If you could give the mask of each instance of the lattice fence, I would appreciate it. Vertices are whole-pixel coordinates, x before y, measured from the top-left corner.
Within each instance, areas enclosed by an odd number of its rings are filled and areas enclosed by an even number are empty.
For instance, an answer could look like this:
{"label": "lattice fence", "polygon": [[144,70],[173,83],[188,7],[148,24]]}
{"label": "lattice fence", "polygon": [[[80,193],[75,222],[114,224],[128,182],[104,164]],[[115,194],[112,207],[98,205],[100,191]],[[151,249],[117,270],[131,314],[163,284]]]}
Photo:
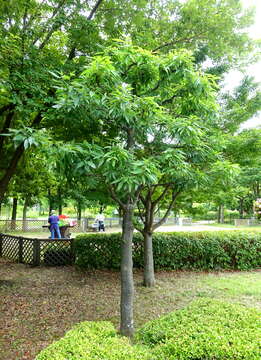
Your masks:
{"label": "lattice fence", "polygon": [[21,263],[37,266],[42,264],[45,265],[55,266],[71,264],[74,262],[73,245],[73,239],[33,239],[4,234],[0,234],[0,257],[6,258]]}

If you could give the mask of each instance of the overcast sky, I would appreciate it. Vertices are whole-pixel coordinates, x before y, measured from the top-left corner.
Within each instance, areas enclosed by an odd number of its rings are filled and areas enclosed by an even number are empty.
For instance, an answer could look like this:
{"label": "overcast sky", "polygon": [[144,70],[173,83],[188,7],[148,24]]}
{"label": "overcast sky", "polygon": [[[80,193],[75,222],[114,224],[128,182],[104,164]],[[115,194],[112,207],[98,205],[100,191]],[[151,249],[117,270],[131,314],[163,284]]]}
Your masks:
{"label": "overcast sky", "polygon": [[[260,23],[261,15],[261,0],[241,0],[244,7],[256,6],[256,13],[255,22],[249,30],[249,33],[252,38],[259,39],[261,38],[261,21]],[[249,66],[247,70],[247,74],[254,76],[255,80],[261,83],[261,60],[254,65]],[[248,128],[252,127],[261,126],[261,113],[256,117],[248,121],[240,127],[244,128]],[[236,86],[240,79],[241,75],[237,72],[233,70],[226,79],[226,83],[232,83]]]}

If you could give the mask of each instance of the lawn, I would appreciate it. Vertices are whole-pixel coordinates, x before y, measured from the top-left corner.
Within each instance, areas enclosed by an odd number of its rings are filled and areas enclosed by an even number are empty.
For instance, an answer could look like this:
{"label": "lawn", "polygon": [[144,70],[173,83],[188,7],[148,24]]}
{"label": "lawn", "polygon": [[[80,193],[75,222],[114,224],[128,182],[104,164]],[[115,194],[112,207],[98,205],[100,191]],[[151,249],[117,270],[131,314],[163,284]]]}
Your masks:
{"label": "lawn", "polygon": [[228,229],[238,230],[243,231],[256,231],[261,232],[261,225],[249,226],[236,226],[232,224],[224,224],[215,223],[211,224],[208,224],[208,226],[216,228],[214,227],[216,227]]}
{"label": "lawn", "polygon": [[[1,259],[0,263],[1,321],[4,325],[0,331],[2,342],[0,353],[0,359],[17,360],[32,360],[38,352],[52,342],[58,339],[76,323],[86,320],[110,320],[117,328],[119,324],[120,279],[118,272],[104,271],[93,271],[83,272],[69,266],[52,268],[42,267],[32,268],[22,264],[15,264]],[[137,328],[149,320],[156,318],[173,310],[185,307],[193,300],[199,297],[208,297],[241,303],[247,306],[261,309],[261,271],[243,272],[215,272],[211,273],[174,271],[170,272],[157,272],[157,287],[148,289],[141,286],[142,274],[139,270],[134,272],[136,293],[135,300],[135,323]]]}

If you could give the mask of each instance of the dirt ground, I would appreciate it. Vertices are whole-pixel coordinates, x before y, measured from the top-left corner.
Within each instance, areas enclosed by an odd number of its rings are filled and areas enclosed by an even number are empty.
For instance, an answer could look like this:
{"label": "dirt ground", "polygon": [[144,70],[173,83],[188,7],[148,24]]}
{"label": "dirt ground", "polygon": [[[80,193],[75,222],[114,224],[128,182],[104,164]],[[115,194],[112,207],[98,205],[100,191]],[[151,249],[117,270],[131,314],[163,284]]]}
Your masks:
{"label": "dirt ground", "polygon": [[[31,267],[27,265],[13,263],[0,258],[0,312],[1,316],[0,325],[0,360],[33,360],[38,352],[54,341],[59,339],[75,324],[82,321],[95,321],[104,320],[111,321],[118,329],[120,316],[120,273],[115,271],[81,271],[72,266],[60,267]],[[234,301],[239,301],[251,306],[261,305],[259,291],[256,298],[246,292],[243,297],[241,292],[235,299],[234,291],[231,299],[231,292],[210,288],[209,284],[223,276],[238,276],[239,272],[217,272],[161,271],[156,273],[156,286],[152,288],[146,288],[142,286],[142,272],[134,269],[135,298],[134,309],[134,321],[137,328],[146,322],[169,312],[183,307],[199,296],[219,297]],[[253,274],[252,282],[260,278],[260,272]],[[243,283],[239,278],[238,283]]]}

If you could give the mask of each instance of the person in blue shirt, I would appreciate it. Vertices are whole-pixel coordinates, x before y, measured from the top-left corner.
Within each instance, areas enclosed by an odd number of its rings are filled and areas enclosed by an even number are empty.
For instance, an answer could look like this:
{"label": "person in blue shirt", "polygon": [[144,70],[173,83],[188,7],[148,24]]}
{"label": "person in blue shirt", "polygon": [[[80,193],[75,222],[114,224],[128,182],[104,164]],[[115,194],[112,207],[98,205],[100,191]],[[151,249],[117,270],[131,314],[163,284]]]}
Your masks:
{"label": "person in blue shirt", "polygon": [[50,215],[48,219],[48,222],[50,225],[51,239],[60,238],[61,238],[61,235],[58,223],[59,222],[59,218],[56,214],[55,210],[52,210]]}

